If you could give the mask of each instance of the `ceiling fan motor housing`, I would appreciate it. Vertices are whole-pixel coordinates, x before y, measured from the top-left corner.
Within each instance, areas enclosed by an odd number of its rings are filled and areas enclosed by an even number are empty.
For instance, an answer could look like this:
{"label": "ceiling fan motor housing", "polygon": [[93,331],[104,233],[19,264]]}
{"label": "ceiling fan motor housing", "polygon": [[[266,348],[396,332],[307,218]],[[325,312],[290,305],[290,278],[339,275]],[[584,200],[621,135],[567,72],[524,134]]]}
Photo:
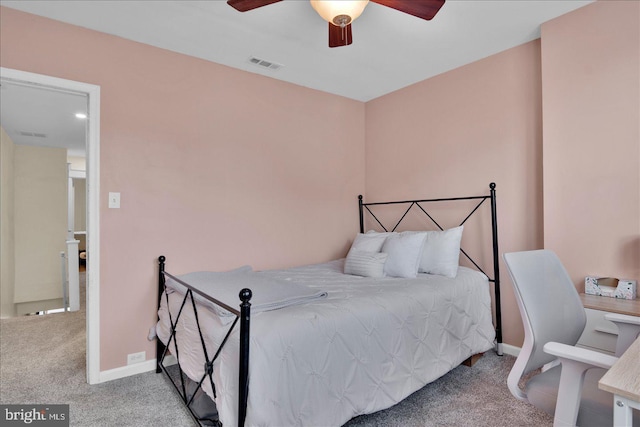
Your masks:
{"label": "ceiling fan motor housing", "polygon": [[334,17],[332,21],[333,24],[340,27],[344,27],[349,24],[351,23],[352,19],[349,15],[343,14]]}

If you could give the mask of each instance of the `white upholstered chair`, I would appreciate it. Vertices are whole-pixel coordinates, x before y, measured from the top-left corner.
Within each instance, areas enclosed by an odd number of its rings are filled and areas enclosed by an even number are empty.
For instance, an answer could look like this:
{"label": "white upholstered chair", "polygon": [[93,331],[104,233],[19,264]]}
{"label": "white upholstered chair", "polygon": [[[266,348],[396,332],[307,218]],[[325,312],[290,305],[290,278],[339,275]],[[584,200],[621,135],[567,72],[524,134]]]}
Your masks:
{"label": "white upholstered chair", "polygon": [[[503,255],[514,286],[515,294],[522,318],[525,332],[525,339],[521,350],[508,378],[508,388],[516,398],[528,402],[554,416],[554,426],[609,426],[613,424],[613,395],[598,389],[597,383],[601,376],[617,361],[616,357],[575,346],[585,327],[586,314],[574,285],[557,256],[549,249],[523,252],[507,253]],[[619,357],[640,333],[640,317],[610,314],[605,317],[619,326],[618,344],[615,355]],[[540,373],[530,376],[522,389],[519,384],[523,376],[539,369]],[[634,425],[640,426],[639,414],[634,410]]]}

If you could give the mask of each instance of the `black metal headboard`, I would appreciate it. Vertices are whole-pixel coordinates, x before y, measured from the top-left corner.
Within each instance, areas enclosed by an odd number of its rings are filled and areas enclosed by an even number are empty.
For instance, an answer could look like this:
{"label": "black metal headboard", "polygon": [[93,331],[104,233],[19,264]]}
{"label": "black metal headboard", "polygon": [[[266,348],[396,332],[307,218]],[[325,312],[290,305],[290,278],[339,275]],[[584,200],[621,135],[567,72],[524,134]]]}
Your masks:
{"label": "black metal headboard", "polygon": [[[360,233],[365,233],[364,220],[365,209],[381,227],[385,231],[395,231],[404,219],[411,209],[415,206],[425,215],[442,231],[443,228],[428,212],[422,205],[426,203],[454,201],[478,200],[477,204],[459,225],[463,225],[480,207],[485,201],[490,200],[491,210],[492,239],[493,247],[493,277],[485,273],[479,265],[461,247],[460,251],[477,269],[488,277],[490,282],[494,283],[495,306],[496,314],[496,350],[499,355],[503,355],[502,341],[500,290],[499,259],[498,242],[495,183],[489,183],[489,195],[446,198],[427,199],[364,203],[362,195],[358,196],[359,206]],[[382,205],[409,205],[400,218],[391,229],[386,228],[369,207]]]}

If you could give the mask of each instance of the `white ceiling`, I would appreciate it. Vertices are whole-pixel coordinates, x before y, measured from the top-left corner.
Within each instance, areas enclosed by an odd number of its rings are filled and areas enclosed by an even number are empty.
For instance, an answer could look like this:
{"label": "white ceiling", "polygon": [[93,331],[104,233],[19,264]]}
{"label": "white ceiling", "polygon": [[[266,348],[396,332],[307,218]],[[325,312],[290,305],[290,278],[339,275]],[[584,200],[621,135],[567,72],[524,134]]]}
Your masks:
{"label": "white ceiling", "polygon": [[[120,1],[36,1],[2,1],[1,5],[103,32],[296,84],[365,102],[433,76],[538,38],[542,23],[592,2],[577,0],[448,0],[432,21],[426,21],[374,3],[369,3],[361,17],[353,23],[353,44],[345,47],[328,48],[327,23],[319,17],[308,2],[303,0],[287,0],[243,13],[238,12],[221,0],[195,1]],[[278,70],[271,70],[251,64],[248,60],[252,56],[284,65]]]}
{"label": "white ceiling", "polygon": [[[238,12],[221,0],[192,1],[112,0],[56,1],[46,0],[0,1],[1,5],[99,31],[311,88],[365,102],[436,75],[538,38],[542,23],[592,2],[579,0],[448,0],[432,21],[426,21],[371,2],[353,24],[353,45],[337,48],[328,48],[327,25],[306,0],[287,0],[243,13]],[[75,117],[75,112],[86,111],[86,98],[71,94],[19,86],[3,82],[0,94],[0,123],[17,144],[68,147],[71,155],[84,155],[85,123]],[[266,69],[248,62],[251,56],[283,65],[279,70]],[[22,132],[46,134],[46,138],[21,135]]]}
{"label": "white ceiling", "polygon": [[0,123],[15,144],[50,147],[66,148],[69,156],[85,157],[85,148],[86,120],[75,117],[76,113],[87,113],[87,96],[66,92],[55,91],[47,88],[25,86],[2,80],[0,88]]}

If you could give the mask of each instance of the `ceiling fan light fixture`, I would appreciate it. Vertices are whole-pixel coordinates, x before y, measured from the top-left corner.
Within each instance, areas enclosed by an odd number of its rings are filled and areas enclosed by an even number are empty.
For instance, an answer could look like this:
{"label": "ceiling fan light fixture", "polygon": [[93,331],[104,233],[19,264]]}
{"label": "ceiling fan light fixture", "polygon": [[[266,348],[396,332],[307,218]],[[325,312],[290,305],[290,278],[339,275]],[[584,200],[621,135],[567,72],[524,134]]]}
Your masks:
{"label": "ceiling fan light fixture", "polygon": [[340,27],[344,27],[352,22],[360,16],[370,0],[309,0],[312,6],[323,19],[332,24]]}

